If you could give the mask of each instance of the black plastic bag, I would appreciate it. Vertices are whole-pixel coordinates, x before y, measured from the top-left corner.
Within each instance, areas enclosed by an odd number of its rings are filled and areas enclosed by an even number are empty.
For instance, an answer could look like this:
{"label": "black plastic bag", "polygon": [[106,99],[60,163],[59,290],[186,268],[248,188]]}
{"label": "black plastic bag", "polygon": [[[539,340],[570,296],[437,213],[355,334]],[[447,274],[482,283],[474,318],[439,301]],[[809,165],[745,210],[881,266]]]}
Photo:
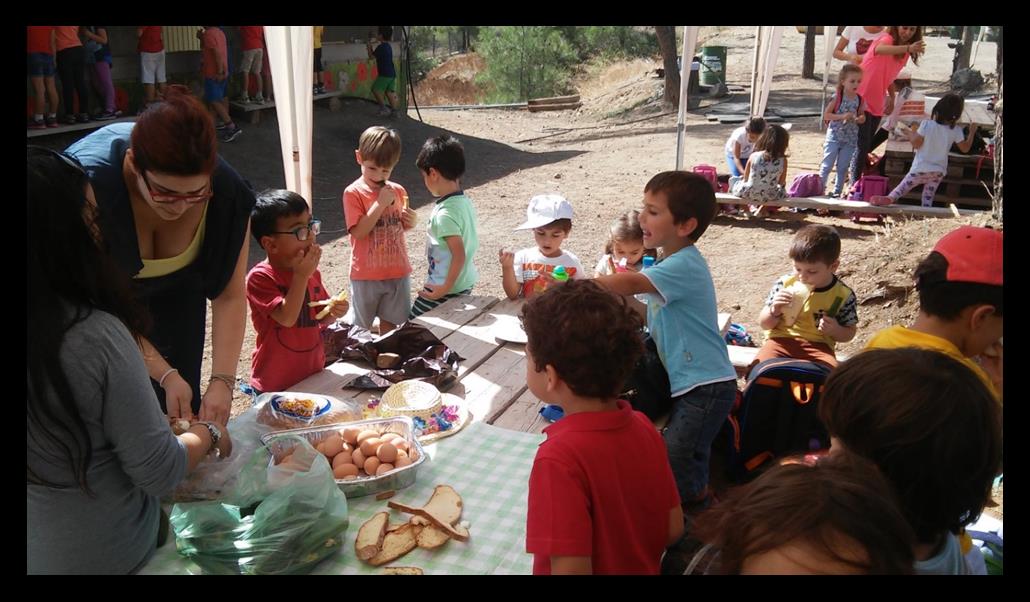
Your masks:
{"label": "black plastic bag", "polygon": [[656,345],[650,334],[644,334],[644,352],[638,359],[622,393],[622,397],[629,401],[633,408],[644,413],[653,421],[665,415],[671,410],[672,402],[670,384],[667,371],[658,354]]}
{"label": "black plastic bag", "polygon": [[423,380],[432,384],[442,391],[447,390],[456,382],[459,362],[464,358],[448,347],[428,329],[423,326],[406,321],[398,328],[377,339],[371,332],[358,326],[333,325],[326,329],[324,337],[327,364],[339,360],[368,362],[374,369],[379,355],[383,353],[392,353],[400,356],[400,365],[391,369],[377,369],[350,382],[347,386],[362,389],[384,389],[397,382],[412,379]]}

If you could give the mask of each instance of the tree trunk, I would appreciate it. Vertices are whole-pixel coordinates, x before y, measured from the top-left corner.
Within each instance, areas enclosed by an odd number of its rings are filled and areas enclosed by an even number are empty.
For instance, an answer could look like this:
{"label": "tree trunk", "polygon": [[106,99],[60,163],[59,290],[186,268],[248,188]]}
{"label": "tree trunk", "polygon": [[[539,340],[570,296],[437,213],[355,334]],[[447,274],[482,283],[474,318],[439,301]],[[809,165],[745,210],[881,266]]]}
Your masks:
{"label": "tree trunk", "polygon": [[[677,66],[676,35],[674,26],[654,26],[661,51],[663,59],[665,85],[664,90],[663,103],[668,107],[679,107],[680,80],[679,70]],[[683,61],[690,61],[692,57],[683,57]]]}
{"label": "tree trunk", "polygon": [[957,49],[957,57],[955,67],[955,71],[969,68],[972,49],[975,39],[973,26],[963,26],[959,49]]}
{"label": "tree trunk", "polygon": [[1003,92],[1002,31],[1000,27],[997,39],[997,67],[999,86],[998,99],[995,104],[996,124],[994,143],[995,154],[994,161],[994,194],[992,206],[994,217],[1001,221],[1003,217]]}
{"label": "tree trunk", "polygon": [[[815,52],[815,40],[816,26],[807,26],[806,29],[803,55],[802,78],[814,78]],[[831,35],[831,32],[824,32],[824,35]]]}

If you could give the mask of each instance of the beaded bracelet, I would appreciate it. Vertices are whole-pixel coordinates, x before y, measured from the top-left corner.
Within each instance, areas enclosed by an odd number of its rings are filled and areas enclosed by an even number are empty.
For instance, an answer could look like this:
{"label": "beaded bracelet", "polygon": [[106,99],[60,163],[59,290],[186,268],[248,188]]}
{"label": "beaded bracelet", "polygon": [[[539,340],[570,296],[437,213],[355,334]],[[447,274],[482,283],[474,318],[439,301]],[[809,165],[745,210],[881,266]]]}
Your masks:
{"label": "beaded bracelet", "polygon": [[216,373],[211,375],[209,379],[209,383],[212,381],[217,380],[221,382],[226,385],[231,393],[233,393],[235,389],[235,378],[233,375],[225,374],[220,374]]}

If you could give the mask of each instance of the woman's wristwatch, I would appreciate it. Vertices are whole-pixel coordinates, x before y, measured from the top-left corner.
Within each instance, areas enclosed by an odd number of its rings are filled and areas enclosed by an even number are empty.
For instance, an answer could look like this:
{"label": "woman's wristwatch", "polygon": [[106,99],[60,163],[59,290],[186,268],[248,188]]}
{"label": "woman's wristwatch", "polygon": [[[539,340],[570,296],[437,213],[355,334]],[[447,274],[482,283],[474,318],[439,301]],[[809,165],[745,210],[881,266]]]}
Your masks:
{"label": "woman's wristwatch", "polygon": [[202,424],[207,428],[211,438],[211,447],[208,453],[215,455],[216,458],[220,458],[220,452],[218,447],[222,434],[220,427],[213,422],[205,421],[198,421],[198,424]]}

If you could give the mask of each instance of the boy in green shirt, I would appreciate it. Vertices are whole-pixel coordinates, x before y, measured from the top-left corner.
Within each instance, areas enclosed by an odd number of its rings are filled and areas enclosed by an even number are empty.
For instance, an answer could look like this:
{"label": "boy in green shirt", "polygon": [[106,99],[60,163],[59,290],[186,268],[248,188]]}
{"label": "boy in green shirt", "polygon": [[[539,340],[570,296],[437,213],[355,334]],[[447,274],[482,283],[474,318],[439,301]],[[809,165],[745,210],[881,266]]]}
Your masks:
{"label": "boy in green shirt", "polygon": [[478,247],[475,207],[461,189],[459,179],[465,171],[464,151],[460,142],[452,136],[442,135],[426,141],[416,159],[416,165],[422,172],[425,185],[431,194],[437,198],[427,227],[428,237],[427,241],[428,271],[426,283],[414,301],[408,319],[413,319],[453,297],[470,293],[479,275],[472,260]]}

